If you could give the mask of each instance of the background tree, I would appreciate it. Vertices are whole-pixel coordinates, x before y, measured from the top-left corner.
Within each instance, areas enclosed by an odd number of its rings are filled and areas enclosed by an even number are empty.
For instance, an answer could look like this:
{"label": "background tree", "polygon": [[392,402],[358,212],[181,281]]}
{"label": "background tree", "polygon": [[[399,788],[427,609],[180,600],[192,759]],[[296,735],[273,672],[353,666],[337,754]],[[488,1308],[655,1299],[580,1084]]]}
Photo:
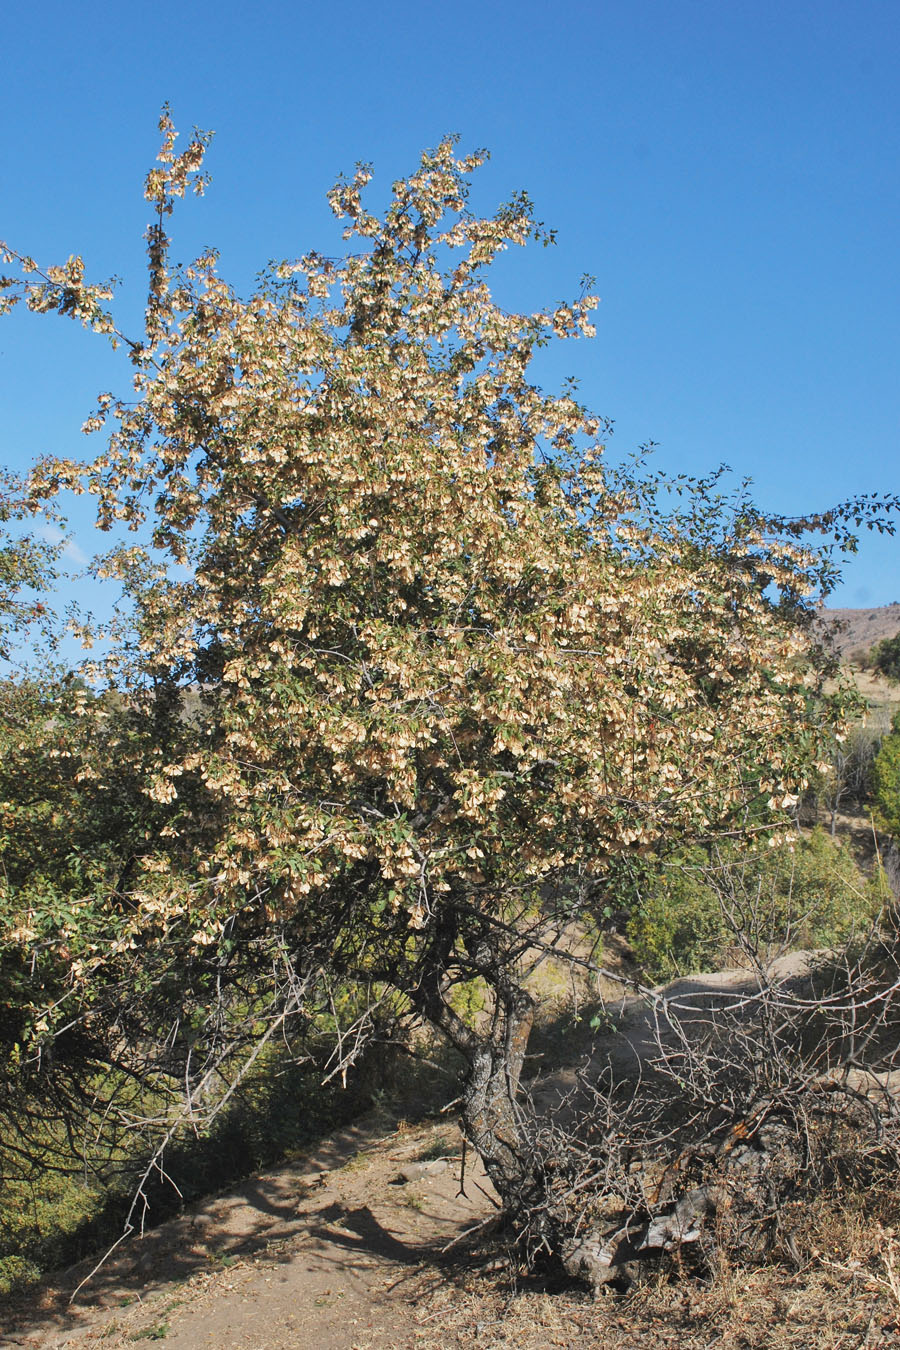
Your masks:
{"label": "background tree", "polygon": [[816,797],[830,814],[830,831],[833,838],[836,834],[839,814],[845,803],[852,802],[860,805],[868,799],[871,793],[873,768],[881,741],[880,732],[868,726],[858,724],[847,734],[834,739],[828,750],[827,761],[814,781],[813,791]]}
{"label": "background tree", "polygon": [[900,633],[891,638],[885,638],[876,644],[871,654],[871,663],[874,669],[892,681],[900,681]]}
{"label": "background tree", "polygon": [[880,874],[867,880],[845,843],[834,843],[818,828],[777,849],[718,845],[711,850],[695,847],[671,858],[648,879],[627,927],[637,958],[655,980],[731,966],[759,967],[793,949],[839,949],[848,939],[866,932],[883,907],[887,893]]}
{"label": "background tree", "polygon": [[[527,378],[533,351],[554,337],[590,334],[590,295],[533,315],[508,314],[491,299],[485,271],[509,244],[549,240],[523,193],[485,220],[468,211],[468,179],[484,156],[457,158],[452,139],[427,153],[378,218],[364,205],[365,167],[329,194],[353,250],[340,261],[314,254],[272,267],[245,301],[219,277],[213,252],[184,269],[172,266],[166,222],[179,195],[202,186],[203,134],[177,156],[174,129],[164,113],[162,150],[145,188],[157,215],[148,232],[149,286],[145,339],[128,343],[138,401],[103,396],[88,429],[112,426],[105,449],[89,464],[47,460],[30,477],[34,502],[72,486],[95,494],[101,527],[122,522],[135,531],[135,546],[115,548],[102,567],[125,582],[135,608],[131,636],[107,669],[148,734],[119,753],[161,814],[134,862],[111,941],[71,974],[86,1024],[113,1038],[141,1024],[178,1064],[190,1111],[211,1087],[214,1066],[351,987],[359,991],[335,1061],[346,1066],[364,1042],[378,1006],[429,1021],[464,1057],[463,1125],[511,1213],[521,1212],[543,1188],[542,1159],[530,1152],[516,1095],[534,1009],[525,977],[630,859],[694,841],[750,836],[783,825],[847,700],[825,697],[812,627],[813,599],[834,576],[829,560],[801,543],[807,528],[843,531],[841,512],[797,522],[762,515],[741,488],[725,494],[721,478],[668,480],[641,462],[606,466],[598,420],[568,390],[548,396]],[[21,274],[6,281],[7,301],[72,315],[120,343],[102,288],[86,285],[80,259],[47,271],[8,249]],[[483,1014],[466,1018],[458,992],[477,981],[486,992]],[[190,710],[167,718],[165,736],[150,735],[156,708],[179,709],[190,690]]]}

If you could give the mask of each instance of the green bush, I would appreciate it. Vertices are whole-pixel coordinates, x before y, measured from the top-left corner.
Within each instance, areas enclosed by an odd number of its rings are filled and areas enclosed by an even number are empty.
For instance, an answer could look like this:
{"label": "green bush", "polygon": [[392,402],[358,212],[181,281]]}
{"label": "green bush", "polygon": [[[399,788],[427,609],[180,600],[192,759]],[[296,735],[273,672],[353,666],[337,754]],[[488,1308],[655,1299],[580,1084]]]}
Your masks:
{"label": "green bush", "polygon": [[629,923],[629,935],[639,961],[655,976],[662,977],[709,968],[717,963],[723,943],[723,917],[716,892],[705,881],[709,859],[704,851],[696,849],[684,853],[659,873],[640,897]]}
{"label": "green bush", "polygon": [[900,632],[891,638],[884,638],[873,647],[871,657],[873,668],[891,681],[900,681]]}
{"label": "green bush", "polygon": [[873,768],[873,792],[877,823],[892,835],[900,835],[900,712],[893,717],[891,732],[883,740]]}
{"label": "green bush", "polygon": [[783,950],[833,947],[873,920],[888,895],[881,875],[867,880],[845,845],[833,841],[819,828],[791,843],[744,853],[728,847],[709,851],[697,849],[682,854],[658,870],[640,897],[629,924],[629,935],[638,958],[652,976],[662,978],[721,967],[750,959],[764,959]]}

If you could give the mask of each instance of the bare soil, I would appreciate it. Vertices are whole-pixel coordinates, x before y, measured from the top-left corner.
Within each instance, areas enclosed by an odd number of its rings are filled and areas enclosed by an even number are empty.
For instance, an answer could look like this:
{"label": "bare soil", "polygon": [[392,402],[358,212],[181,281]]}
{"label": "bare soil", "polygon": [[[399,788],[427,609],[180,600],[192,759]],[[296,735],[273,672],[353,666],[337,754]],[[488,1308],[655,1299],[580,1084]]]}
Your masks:
{"label": "bare soil", "polygon": [[452,1123],[388,1130],[376,1115],[333,1136],[313,1153],[208,1200],[177,1219],[124,1243],[69,1303],[74,1290],[92,1271],[89,1262],[70,1270],[46,1285],[37,1303],[12,1309],[12,1324],[0,1344],[47,1348],[100,1344],[114,1350],[140,1340],[164,1339],[170,1350],[208,1346],[263,1350],[310,1346],[327,1350],[421,1344],[413,1335],[418,1305],[435,1280],[441,1249],[492,1210],[489,1183],[470,1156],[460,1188],[461,1136]]}

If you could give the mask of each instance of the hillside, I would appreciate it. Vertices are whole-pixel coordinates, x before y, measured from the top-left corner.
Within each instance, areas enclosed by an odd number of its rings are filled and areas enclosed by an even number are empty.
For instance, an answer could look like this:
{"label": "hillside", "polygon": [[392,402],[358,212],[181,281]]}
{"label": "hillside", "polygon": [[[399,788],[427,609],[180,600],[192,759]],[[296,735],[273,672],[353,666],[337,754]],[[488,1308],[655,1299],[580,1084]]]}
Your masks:
{"label": "hillside", "polygon": [[858,652],[866,652],[879,640],[896,635],[900,630],[900,601],[888,605],[871,608],[826,608],[821,611],[821,625],[832,633],[837,648],[844,659],[852,659]]}

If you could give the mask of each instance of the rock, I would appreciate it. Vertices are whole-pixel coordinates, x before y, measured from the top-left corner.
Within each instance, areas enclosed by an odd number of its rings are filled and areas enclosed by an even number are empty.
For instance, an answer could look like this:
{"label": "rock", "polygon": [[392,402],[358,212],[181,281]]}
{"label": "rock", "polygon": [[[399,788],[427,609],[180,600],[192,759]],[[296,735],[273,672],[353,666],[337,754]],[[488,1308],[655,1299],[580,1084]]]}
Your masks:
{"label": "rock", "polygon": [[421,1180],[449,1168],[452,1160],[444,1158],[420,1162],[412,1162],[404,1165],[398,1172],[398,1180],[405,1183]]}

